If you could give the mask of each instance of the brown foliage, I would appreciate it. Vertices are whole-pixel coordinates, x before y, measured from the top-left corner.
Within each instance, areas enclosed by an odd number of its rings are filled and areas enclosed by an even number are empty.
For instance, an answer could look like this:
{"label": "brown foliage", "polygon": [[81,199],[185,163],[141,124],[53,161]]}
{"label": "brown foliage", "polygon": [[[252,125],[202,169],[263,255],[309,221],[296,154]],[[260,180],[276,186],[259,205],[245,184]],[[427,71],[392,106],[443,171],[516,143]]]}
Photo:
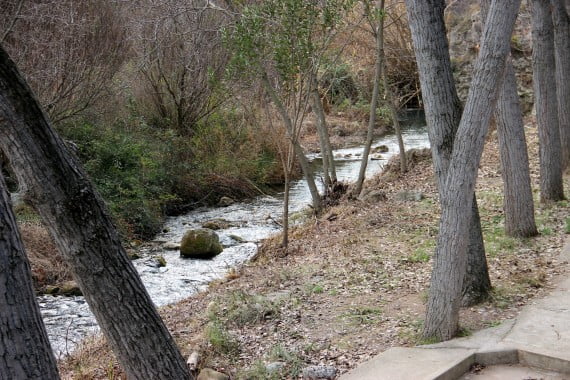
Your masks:
{"label": "brown foliage", "polygon": [[19,223],[19,227],[31,267],[33,280],[35,289],[39,291],[44,290],[47,285],[61,284],[72,279],[70,271],[62,256],[58,252],[52,239],[47,231],[41,224],[32,222]]}
{"label": "brown foliage", "polygon": [[0,40],[24,75],[27,81],[54,122],[75,116],[91,107],[108,94],[112,78],[123,62],[128,51],[119,5],[109,0],[47,0],[43,1],[31,0],[0,0]]}
{"label": "brown foliage", "polygon": [[230,20],[229,13],[208,1],[196,0],[182,3],[174,0],[162,0],[160,1],[144,1],[135,11],[137,17],[130,17],[130,27],[137,60],[141,68],[136,75],[140,78],[133,83],[136,95],[155,115],[161,117],[160,124],[171,126],[183,135],[191,134],[196,123],[219,107],[225,98],[221,93],[215,93],[224,72],[228,57],[228,53],[222,45],[222,29]]}

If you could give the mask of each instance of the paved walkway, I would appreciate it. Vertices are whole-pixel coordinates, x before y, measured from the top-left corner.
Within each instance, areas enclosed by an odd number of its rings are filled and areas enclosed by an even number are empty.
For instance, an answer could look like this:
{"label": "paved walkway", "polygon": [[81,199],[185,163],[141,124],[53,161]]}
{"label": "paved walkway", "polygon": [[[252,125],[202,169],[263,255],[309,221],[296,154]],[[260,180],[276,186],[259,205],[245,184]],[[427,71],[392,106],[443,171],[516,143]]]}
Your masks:
{"label": "paved walkway", "polygon": [[[516,319],[503,322],[500,326],[479,331],[470,337],[460,338],[438,344],[411,348],[396,347],[388,350],[340,377],[340,380],[416,380],[427,379],[447,380],[458,379],[474,363],[494,364],[521,363],[530,366],[566,373],[570,380],[570,277],[559,282],[554,290],[547,296],[524,307]],[[570,262],[570,238],[566,238],[566,243],[561,253],[561,262]]]}

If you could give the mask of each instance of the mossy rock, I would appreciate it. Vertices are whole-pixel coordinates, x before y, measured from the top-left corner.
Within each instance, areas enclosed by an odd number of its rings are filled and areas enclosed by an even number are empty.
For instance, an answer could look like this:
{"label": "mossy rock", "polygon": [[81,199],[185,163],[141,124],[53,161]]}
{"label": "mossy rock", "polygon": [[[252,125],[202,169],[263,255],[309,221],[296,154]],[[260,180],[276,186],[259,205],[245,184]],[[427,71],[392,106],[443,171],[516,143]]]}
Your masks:
{"label": "mossy rock", "polygon": [[223,251],[223,248],[219,241],[219,237],[213,230],[201,228],[187,231],[182,239],[180,247],[180,253],[182,257],[191,258],[197,258],[206,259],[214,257]]}

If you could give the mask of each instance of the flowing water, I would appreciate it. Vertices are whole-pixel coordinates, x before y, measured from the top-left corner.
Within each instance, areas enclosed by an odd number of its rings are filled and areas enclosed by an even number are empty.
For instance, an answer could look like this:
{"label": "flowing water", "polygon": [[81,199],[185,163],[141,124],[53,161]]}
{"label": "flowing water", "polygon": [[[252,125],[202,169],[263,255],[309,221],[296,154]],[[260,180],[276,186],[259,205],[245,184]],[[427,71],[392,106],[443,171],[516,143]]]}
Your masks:
{"label": "flowing water", "polygon": [[[133,261],[152,299],[158,307],[178,301],[206,288],[208,283],[225,275],[230,269],[238,266],[251,258],[257,251],[257,243],[263,239],[281,231],[278,222],[281,218],[283,205],[282,193],[275,196],[261,196],[249,201],[236,203],[227,207],[213,207],[196,209],[185,215],[170,218],[166,221],[163,232],[157,236],[153,242],[140,251],[143,258]],[[52,346],[58,357],[67,354],[86,336],[98,332],[97,324],[83,297],[66,297],[42,296],[38,299]],[[217,231],[224,249],[222,253],[210,260],[181,259],[177,250],[168,250],[163,248],[164,243],[180,241],[184,233],[189,229],[201,227],[202,223],[214,219],[225,219],[232,227]],[[359,171],[362,146],[334,151],[338,178],[342,181],[355,181]],[[388,134],[374,142],[373,146],[386,145],[390,150],[382,155],[383,160],[370,160],[367,169],[367,178],[379,172],[390,157],[398,152],[397,137]],[[310,195],[305,179],[292,183],[290,198],[290,213],[300,211],[310,203]],[[429,147],[426,128],[421,125],[409,125],[403,132],[406,149]],[[318,179],[321,175],[319,155],[310,155]],[[156,258],[160,254],[167,262],[166,267],[158,267]]]}

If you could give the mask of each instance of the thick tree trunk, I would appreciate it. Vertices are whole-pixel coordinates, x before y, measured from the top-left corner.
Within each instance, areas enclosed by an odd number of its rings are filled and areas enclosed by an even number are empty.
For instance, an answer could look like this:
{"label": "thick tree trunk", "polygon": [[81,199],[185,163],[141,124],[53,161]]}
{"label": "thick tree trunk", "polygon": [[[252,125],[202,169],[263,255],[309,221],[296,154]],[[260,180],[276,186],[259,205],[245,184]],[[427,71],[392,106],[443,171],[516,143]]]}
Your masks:
{"label": "thick tree trunk", "polygon": [[19,181],[26,184],[30,199],[54,238],[58,248],[69,263],[90,307],[128,377],[134,379],[188,379],[190,375],[184,360],[154,306],[123,247],[102,200],[95,190],[75,157],[69,153],[60,137],[56,134],[29,88],[4,50],[0,46],[0,147],[8,156]]}
{"label": "thick tree trunk", "polygon": [[285,107],[274,90],[266,74],[262,75],[262,82],[266,90],[275,104],[285,125],[288,137],[292,144],[303,173],[307,182],[312,199],[313,204],[312,205],[317,213],[321,211],[321,197],[318,191],[314,178],[313,170],[312,170],[301,145],[299,144],[298,135]]}
{"label": "thick tree trunk", "polygon": [[516,85],[515,73],[512,64],[508,61],[502,86],[498,99],[495,114],[495,119],[497,123],[497,130],[504,187],[504,195],[503,206],[505,218],[505,233],[510,236],[517,237],[530,237],[538,234],[534,216],[534,203],[531,186],[528,155],[522,115]]}
{"label": "thick tree trunk", "polygon": [[[444,14],[445,2],[441,0],[410,0],[406,1],[419,72],[429,137],[431,146],[433,164],[438,184],[440,199],[444,199],[443,192],[455,136],[461,117],[461,104],[456,91],[451,65],[444,21]],[[467,250],[468,260],[467,273],[463,287],[463,298],[462,305],[467,306],[486,298],[491,290],[480,222],[475,197],[473,195],[473,202],[469,242]]]}
{"label": "thick tree trunk", "polygon": [[[376,52],[375,73],[370,108],[369,119],[365,144],[358,176],[353,193],[355,197],[358,197],[362,191],[364,181],[374,134],[374,129],[376,121],[376,112],[379,101],[379,96],[380,82],[382,79],[384,40],[384,17],[381,17],[375,34],[376,42]],[[379,9],[383,10],[385,5],[385,0],[380,0]]]}
{"label": "thick tree trunk", "polygon": [[[494,115],[497,125],[497,131],[504,188],[504,195],[503,206],[505,218],[505,233],[510,236],[517,237],[530,237],[538,234],[534,216],[534,203],[531,186],[529,164],[523,120],[517,88],[515,72],[511,60],[507,60],[503,84],[500,90]],[[481,19],[484,24],[492,0],[481,0]]]}
{"label": "thick tree trunk", "polygon": [[2,175],[0,172],[0,379],[4,380],[17,379],[27,379],[46,380],[59,379],[56,363],[41,316],[33,288],[30,268],[11,207],[9,195]]}
{"label": "thick tree trunk", "polygon": [[457,332],[459,327],[459,310],[467,258],[465,254],[471,220],[474,190],[480,160],[490,120],[502,81],[507,56],[510,52],[510,40],[521,0],[496,0],[492,3],[484,30],[480,52],[474,68],[474,74],[466,104],[458,130],[443,192],[441,219],[424,329],[424,337],[445,340],[452,338]]}
{"label": "thick tree trunk", "polygon": [[538,0],[531,0],[532,10],[532,34],[533,50],[532,54],[533,66],[533,83],[540,149],[540,180],[541,202],[564,200],[562,172],[562,157],[558,112],[556,73],[554,50],[554,36],[551,6],[550,1]]}
{"label": "thick tree trunk", "polygon": [[556,73],[557,92],[560,134],[562,150],[562,159],[563,169],[570,167],[570,69],[570,17],[567,11],[563,0],[551,0],[553,17]]}

